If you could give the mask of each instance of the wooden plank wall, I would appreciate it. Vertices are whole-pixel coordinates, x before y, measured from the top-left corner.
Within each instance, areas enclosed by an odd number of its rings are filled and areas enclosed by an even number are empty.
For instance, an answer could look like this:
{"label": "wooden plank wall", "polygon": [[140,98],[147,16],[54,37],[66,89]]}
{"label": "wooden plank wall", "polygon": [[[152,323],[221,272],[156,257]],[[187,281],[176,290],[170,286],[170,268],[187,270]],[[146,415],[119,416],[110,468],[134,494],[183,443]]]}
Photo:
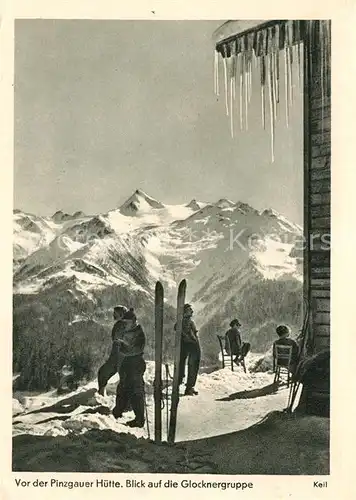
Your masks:
{"label": "wooden plank wall", "polygon": [[[310,335],[309,352],[316,353],[330,346],[330,276],[331,212],[331,109],[330,60],[328,61],[329,71],[325,74],[325,63],[321,64],[321,51],[320,40],[316,31],[311,39],[312,63],[307,70],[309,74],[308,94],[306,98],[308,109],[306,115],[307,121],[306,126],[309,135],[307,153],[308,157],[307,174],[307,218],[306,231],[308,239],[308,245],[306,265],[306,286],[310,307],[310,320],[309,327]],[[324,75],[324,85],[322,81]]]}

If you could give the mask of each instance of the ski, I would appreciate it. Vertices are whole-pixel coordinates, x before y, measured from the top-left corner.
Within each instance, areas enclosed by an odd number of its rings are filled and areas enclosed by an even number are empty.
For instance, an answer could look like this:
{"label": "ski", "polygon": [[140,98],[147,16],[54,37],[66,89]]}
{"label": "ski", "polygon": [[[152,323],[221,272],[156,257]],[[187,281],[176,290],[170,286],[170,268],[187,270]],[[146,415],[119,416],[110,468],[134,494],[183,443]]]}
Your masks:
{"label": "ski", "polygon": [[155,367],[154,400],[154,415],[155,437],[155,442],[162,442],[162,409],[161,405],[162,391],[162,355],[163,333],[163,322],[164,300],[164,290],[162,284],[158,281],[155,287]]}
{"label": "ski", "polygon": [[171,402],[171,407],[169,427],[168,438],[168,442],[174,443],[175,439],[177,419],[177,413],[179,398],[179,369],[181,350],[181,340],[183,316],[184,307],[186,291],[186,280],[182,280],[179,285],[177,299],[177,319],[175,337],[175,345],[174,368]]}

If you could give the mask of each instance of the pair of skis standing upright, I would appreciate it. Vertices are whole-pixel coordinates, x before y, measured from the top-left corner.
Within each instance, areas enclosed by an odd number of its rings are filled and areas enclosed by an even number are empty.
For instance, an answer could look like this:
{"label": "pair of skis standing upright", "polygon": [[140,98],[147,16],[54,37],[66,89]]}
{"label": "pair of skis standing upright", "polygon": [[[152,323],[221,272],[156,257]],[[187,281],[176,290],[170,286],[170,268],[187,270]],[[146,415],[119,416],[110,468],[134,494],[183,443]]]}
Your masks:
{"label": "pair of skis standing upright", "polygon": [[[162,408],[161,404],[162,392],[162,363],[163,333],[164,299],[164,290],[162,284],[158,281],[155,288],[155,373],[154,396],[154,412],[155,434],[155,442],[162,442]],[[170,418],[168,431],[167,442],[174,443],[175,439],[177,419],[177,413],[179,398],[179,370],[181,347],[181,340],[183,315],[186,291],[186,280],[182,280],[179,284],[177,298],[177,322],[175,338],[174,359],[174,370],[171,400]]]}

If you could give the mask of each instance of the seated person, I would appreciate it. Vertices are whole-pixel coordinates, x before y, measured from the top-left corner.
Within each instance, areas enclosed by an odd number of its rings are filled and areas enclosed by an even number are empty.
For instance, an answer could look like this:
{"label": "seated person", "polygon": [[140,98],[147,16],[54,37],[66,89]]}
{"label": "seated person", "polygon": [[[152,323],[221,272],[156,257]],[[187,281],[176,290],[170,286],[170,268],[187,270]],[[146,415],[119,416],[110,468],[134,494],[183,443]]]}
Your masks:
{"label": "seated person", "polygon": [[[299,352],[298,344],[293,339],[289,338],[290,334],[290,328],[285,325],[280,325],[276,328],[276,332],[279,338],[273,343],[273,371],[277,370],[276,369],[277,361],[276,357],[277,353],[276,348],[277,345],[284,346],[290,346],[292,347],[290,367],[290,372],[294,373],[297,367]],[[282,366],[287,366],[287,360],[280,360],[279,365]]]}
{"label": "seated person", "polygon": [[237,364],[239,363],[240,359],[242,345],[241,336],[239,329],[241,325],[238,319],[233,319],[230,324],[230,329],[226,332],[225,337],[225,349],[228,355],[233,354],[235,357],[233,361]]}

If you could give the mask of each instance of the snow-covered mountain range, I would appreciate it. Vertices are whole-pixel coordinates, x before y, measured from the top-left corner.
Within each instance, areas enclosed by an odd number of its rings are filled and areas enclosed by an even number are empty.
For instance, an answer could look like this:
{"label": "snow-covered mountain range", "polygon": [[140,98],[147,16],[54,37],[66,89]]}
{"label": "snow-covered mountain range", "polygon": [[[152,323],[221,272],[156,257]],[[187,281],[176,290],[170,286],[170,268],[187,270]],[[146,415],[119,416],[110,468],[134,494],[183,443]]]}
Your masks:
{"label": "snow-covered mountain range", "polygon": [[[15,314],[24,311],[34,317],[49,308],[67,317],[69,322],[92,320],[102,322],[112,321],[108,311],[118,302],[131,301],[141,317],[151,313],[150,325],[153,321],[153,293],[156,280],[161,280],[165,286],[167,303],[174,306],[177,283],[184,277],[188,283],[188,300],[193,303],[196,313],[196,320],[203,336],[211,336],[216,328],[224,329],[231,316],[245,317],[243,300],[272,281],[279,290],[283,282],[289,290],[300,290],[302,277],[300,252],[296,251],[303,229],[271,209],[259,211],[245,203],[222,199],[212,203],[200,202],[194,199],[182,205],[166,205],[140,190],[136,190],[120,207],[103,214],[87,215],[79,211],[72,215],[59,211],[51,217],[42,217],[14,210],[14,275],[13,282]],[[40,303],[42,312],[37,312]]]}

